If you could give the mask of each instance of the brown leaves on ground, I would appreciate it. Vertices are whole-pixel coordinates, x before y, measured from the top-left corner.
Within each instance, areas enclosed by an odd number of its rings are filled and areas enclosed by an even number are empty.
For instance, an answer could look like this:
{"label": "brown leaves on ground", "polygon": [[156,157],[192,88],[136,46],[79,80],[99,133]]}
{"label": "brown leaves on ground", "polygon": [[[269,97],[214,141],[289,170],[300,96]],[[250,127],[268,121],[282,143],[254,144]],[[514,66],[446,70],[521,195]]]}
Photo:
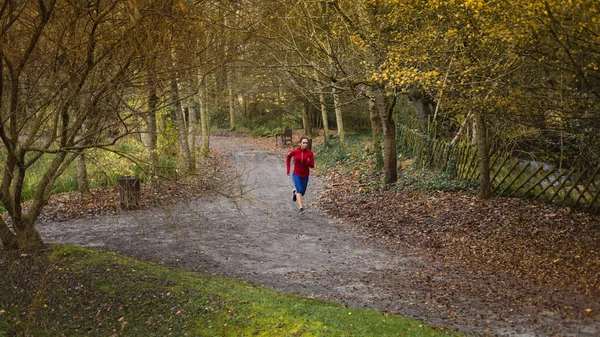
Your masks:
{"label": "brown leaves on ground", "polygon": [[[600,216],[540,202],[511,198],[494,198],[484,201],[474,195],[461,192],[406,192],[392,189],[362,192],[357,188],[359,180],[352,172],[331,172],[328,177],[331,183],[321,196],[320,205],[332,216],[343,218],[364,227],[369,235],[393,245],[410,246],[447,265],[454,264],[474,278],[478,275],[491,275],[510,283],[517,278],[519,287],[527,284],[536,289],[544,288],[553,292],[559,292],[581,294],[584,302],[600,296]],[[567,309],[572,305],[579,307],[577,311],[588,318],[599,315],[600,308],[597,303],[577,303],[575,298],[554,298],[561,297],[551,293],[540,293],[537,297],[547,305]],[[484,285],[488,289],[478,289],[481,293],[491,292],[509,294],[515,302],[521,300],[502,282]],[[478,286],[473,279],[470,288]]]}
{"label": "brown leaves on ground", "polygon": [[[236,173],[225,155],[213,150],[208,157],[199,157],[197,165],[197,170],[194,175],[177,181],[165,179],[160,179],[147,184],[141,184],[140,197],[140,208],[146,208],[150,206],[168,205],[180,200],[199,197],[213,192],[222,193],[231,193]],[[94,189],[88,193],[79,193],[75,192],[53,195],[39,217],[37,221],[63,221],[109,214],[116,214],[120,208],[120,200],[118,186]],[[233,137],[231,133],[227,132],[216,137],[238,150],[249,151],[255,149],[285,153],[292,149],[292,145],[282,145],[277,143],[274,137],[267,138]],[[297,141],[300,136],[296,131],[293,139]],[[23,206],[27,208],[28,202]]]}
{"label": "brown leaves on ground", "polygon": [[[214,192],[228,193],[231,189],[230,185],[235,183],[235,173],[226,157],[214,151],[209,157],[201,157],[197,163],[197,170],[195,174],[180,180],[157,179],[151,183],[141,184],[140,191],[140,208],[146,208],[152,206],[161,206],[168,205],[181,200],[199,197]],[[64,193],[52,196],[37,221],[63,221],[109,214],[116,214],[120,208],[120,200],[118,186],[94,189],[88,193]]]}

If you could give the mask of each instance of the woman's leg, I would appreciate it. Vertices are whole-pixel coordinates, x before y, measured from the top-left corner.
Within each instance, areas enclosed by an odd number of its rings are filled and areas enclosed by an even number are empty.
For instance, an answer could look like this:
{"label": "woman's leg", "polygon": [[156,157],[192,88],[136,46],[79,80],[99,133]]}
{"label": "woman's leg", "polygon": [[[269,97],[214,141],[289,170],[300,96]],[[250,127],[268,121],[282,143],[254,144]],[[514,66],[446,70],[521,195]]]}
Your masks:
{"label": "woman's leg", "polygon": [[305,193],[308,182],[308,177],[302,178],[298,176],[294,173],[292,176],[294,184],[296,188],[296,200],[299,209],[303,208],[302,200]]}
{"label": "woman's leg", "polygon": [[302,200],[307,188],[309,177],[304,177],[306,178],[300,178],[300,189],[298,189],[302,192],[297,193],[297,200],[299,209],[302,209],[303,207]]}

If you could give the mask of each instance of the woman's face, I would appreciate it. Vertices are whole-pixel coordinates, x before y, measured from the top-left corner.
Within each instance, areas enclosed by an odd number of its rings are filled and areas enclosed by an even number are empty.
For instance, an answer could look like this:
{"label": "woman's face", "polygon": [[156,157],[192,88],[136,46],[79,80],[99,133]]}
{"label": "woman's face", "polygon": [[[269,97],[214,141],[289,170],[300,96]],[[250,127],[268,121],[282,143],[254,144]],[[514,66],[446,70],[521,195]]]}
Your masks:
{"label": "woman's face", "polygon": [[301,146],[301,150],[302,148],[303,150],[307,148],[308,146],[308,139],[302,139],[300,143]]}

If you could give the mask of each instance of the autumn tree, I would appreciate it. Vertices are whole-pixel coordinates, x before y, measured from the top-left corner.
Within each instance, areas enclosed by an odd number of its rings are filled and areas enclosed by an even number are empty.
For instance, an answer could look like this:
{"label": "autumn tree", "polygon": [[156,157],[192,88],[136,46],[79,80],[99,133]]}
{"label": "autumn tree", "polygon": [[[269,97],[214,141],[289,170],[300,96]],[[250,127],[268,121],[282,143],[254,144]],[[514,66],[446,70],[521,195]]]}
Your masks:
{"label": "autumn tree", "polygon": [[397,179],[397,170],[396,129],[393,113],[396,102],[396,88],[383,78],[377,78],[376,73],[385,61],[385,56],[389,47],[389,31],[386,27],[384,19],[393,13],[388,9],[381,9],[379,1],[369,1],[354,2],[334,0],[328,3],[343,23],[348,36],[348,41],[352,42],[356,49],[355,53],[360,61],[367,68],[362,70],[360,78],[355,81],[371,86],[370,93],[380,119],[383,136],[385,183],[394,183]]}
{"label": "autumn tree", "polygon": [[[374,0],[365,2],[365,6],[376,5],[370,16],[385,35],[388,46],[385,52],[385,61],[375,68],[374,76],[414,98],[416,93],[431,100],[427,105],[421,103],[421,117],[428,114],[433,121],[440,117],[440,111],[456,120],[473,120],[480,161],[480,183],[482,197],[489,197],[489,145],[528,135],[543,135],[551,130],[566,130],[577,139],[593,139],[597,129],[595,105],[597,82],[597,48],[593,42],[598,31],[598,23],[593,14],[597,11],[596,4],[583,1],[572,3],[568,1],[498,2],[459,0],[422,2],[418,1]],[[590,147],[580,143],[579,148],[592,157]],[[585,127],[575,130],[575,125]]]}
{"label": "autumn tree", "polygon": [[344,148],[344,115],[343,110],[354,98],[352,87],[356,84],[357,72],[363,73],[360,67],[360,60],[356,59],[349,41],[350,36],[345,29],[343,22],[327,2],[300,1],[290,6],[281,6],[276,12],[276,20],[265,27],[272,48],[269,54],[279,70],[285,72],[288,85],[296,92],[304,94],[307,100],[320,110],[325,136],[325,142],[328,142],[328,124],[327,97],[331,97],[336,120],[337,130],[340,146]]}
{"label": "autumn tree", "polygon": [[[246,6],[238,1],[221,1],[217,2],[181,0],[174,10],[178,17],[173,17],[172,25],[178,27],[172,36],[176,52],[178,56],[173,68],[178,73],[177,79],[181,102],[186,118],[188,144],[192,160],[197,136],[202,133],[202,152],[209,153],[209,133],[211,120],[228,120],[230,129],[235,129],[238,124],[236,108],[236,91],[248,79],[238,76],[238,68],[252,52],[254,46],[250,40],[254,33],[255,28],[248,12],[257,12],[261,7]],[[196,112],[201,118],[197,121]]]}
{"label": "autumn tree", "polygon": [[511,86],[515,89],[505,93],[507,97],[520,98],[510,100],[516,104],[507,104],[502,107],[519,122],[524,134],[528,134],[536,148],[536,152],[545,160],[570,166],[577,165],[592,167],[600,161],[598,143],[599,127],[598,107],[600,89],[600,69],[598,62],[600,51],[596,38],[600,32],[600,21],[598,17],[599,5],[597,1],[577,1],[549,0],[518,4],[513,10],[513,20],[507,21],[505,25],[511,34],[507,41],[517,54],[527,70],[511,78]]}
{"label": "autumn tree", "polygon": [[[0,112],[2,119],[0,126],[0,137],[5,155],[0,190],[0,199],[7,213],[0,220],[0,237],[5,248],[22,248],[39,246],[43,242],[35,227],[35,221],[48,200],[55,181],[84,147],[102,146],[101,137],[109,127],[119,131],[116,138],[137,126],[137,119],[132,113],[123,113],[123,98],[127,95],[126,88],[137,67],[135,50],[127,48],[131,31],[137,22],[130,20],[126,2],[118,0],[89,3],[54,0],[42,0],[35,2],[5,1],[0,8]],[[25,210],[21,199],[23,183],[32,166],[44,157],[52,158],[38,183],[32,203]]]}

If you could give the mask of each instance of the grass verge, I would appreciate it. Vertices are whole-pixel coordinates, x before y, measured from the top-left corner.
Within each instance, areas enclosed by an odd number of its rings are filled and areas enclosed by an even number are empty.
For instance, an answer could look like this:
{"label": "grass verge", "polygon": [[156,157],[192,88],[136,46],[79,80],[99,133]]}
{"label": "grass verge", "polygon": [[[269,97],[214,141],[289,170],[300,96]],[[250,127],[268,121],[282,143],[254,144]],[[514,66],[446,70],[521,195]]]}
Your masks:
{"label": "grass verge", "polygon": [[24,335],[29,336],[73,336],[77,335],[112,336],[353,336],[459,336],[455,333],[430,327],[417,321],[369,310],[351,308],[315,299],[280,293],[244,282],[223,278],[206,276],[195,273],[142,262],[116,254],[60,245],[53,245],[40,252],[0,252],[0,295],[0,336]]}

